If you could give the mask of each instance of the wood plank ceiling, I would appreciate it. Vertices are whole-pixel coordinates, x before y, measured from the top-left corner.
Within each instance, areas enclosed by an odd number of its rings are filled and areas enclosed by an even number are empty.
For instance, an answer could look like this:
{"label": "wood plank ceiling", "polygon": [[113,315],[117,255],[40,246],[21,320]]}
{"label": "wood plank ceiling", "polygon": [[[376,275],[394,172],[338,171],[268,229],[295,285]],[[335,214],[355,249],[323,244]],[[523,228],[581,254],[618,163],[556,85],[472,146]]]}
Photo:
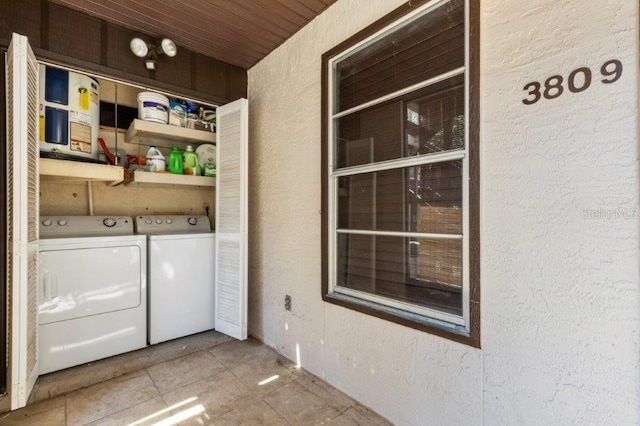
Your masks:
{"label": "wood plank ceiling", "polygon": [[159,40],[165,37],[171,38],[177,45],[228,63],[249,69],[337,0],[49,0],[52,2],[71,8],[147,35]]}

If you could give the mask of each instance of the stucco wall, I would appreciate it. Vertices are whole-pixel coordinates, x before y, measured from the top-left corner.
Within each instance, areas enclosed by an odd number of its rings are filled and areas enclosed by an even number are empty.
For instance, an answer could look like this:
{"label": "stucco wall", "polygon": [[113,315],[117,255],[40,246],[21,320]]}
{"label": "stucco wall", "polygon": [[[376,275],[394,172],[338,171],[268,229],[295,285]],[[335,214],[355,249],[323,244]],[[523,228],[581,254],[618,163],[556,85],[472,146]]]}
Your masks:
{"label": "stucco wall", "polygon": [[[481,2],[481,138],[482,350],[472,348],[322,302],[320,290],[320,55],[404,2],[399,1],[340,0],[249,71],[250,127],[250,332],[397,424],[637,424],[640,420],[640,348],[640,298],[638,270],[638,2],[609,0],[602,1],[500,0]],[[594,75],[589,89],[579,93],[564,92],[561,97],[526,106],[524,84],[558,74],[566,77],[578,67],[589,67]],[[613,84],[601,83],[600,65],[615,58],[624,64],[623,76]],[[292,295],[293,311],[284,311],[284,295]]]}

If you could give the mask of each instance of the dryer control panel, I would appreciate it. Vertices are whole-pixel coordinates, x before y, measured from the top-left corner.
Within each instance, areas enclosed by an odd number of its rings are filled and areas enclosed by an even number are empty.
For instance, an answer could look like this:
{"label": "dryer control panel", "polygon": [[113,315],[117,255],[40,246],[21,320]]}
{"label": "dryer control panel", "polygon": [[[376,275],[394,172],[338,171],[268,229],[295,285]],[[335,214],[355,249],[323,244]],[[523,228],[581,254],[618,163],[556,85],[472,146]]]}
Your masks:
{"label": "dryer control panel", "polygon": [[135,216],[135,229],[137,234],[154,235],[200,233],[211,233],[211,227],[209,218],[205,215],[150,215],[146,216]]}
{"label": "dryer control panel", "polygon": [[39,226],[39,239],[60,238],[94,237],[107,236],[119,236],[134,235],[133,221],[131,217],[123,216],[41,216]]}

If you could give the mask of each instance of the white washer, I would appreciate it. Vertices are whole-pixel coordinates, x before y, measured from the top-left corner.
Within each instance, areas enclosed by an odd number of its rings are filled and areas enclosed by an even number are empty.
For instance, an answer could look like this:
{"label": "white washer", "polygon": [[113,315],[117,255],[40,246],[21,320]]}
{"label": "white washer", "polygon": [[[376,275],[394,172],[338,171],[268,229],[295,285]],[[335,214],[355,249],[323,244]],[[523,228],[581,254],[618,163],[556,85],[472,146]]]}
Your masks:
{"label": "white washer", "polygon": [[149,319],[149,343],[154,344],[215,328],[215,270],[214,266],[215,234],[211,232],[209,218],[205,216],[182,216],[178,215],[158,216],[136,216],[135,221],[137,234],[148,235]]}
{"label": "white washer", "polygon": [[146,238],[133,234],[133,219],[128,217],[64,216],[40,217],[38,310],[39,308],[39,375],[107,357],[142,348],[147,345]]}

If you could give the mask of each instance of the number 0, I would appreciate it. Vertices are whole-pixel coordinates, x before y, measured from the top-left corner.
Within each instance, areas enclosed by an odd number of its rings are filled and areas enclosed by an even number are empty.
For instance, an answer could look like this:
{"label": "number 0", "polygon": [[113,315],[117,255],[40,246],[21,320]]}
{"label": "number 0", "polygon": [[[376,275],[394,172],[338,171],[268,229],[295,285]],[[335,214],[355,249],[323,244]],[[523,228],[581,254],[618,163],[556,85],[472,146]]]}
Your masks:
{"label": "number 0", "polygon": [[[577,93],[581,92],[585,90],[590,86],[592,74],[589,68],[583,67],[584,68],[579,68],[575,70],[569,75],[568,82],[569,90],[573,93]],[[575,80],[578,73],[582,73],[584,77],[584,81],[581,87],[577,87]]]}

